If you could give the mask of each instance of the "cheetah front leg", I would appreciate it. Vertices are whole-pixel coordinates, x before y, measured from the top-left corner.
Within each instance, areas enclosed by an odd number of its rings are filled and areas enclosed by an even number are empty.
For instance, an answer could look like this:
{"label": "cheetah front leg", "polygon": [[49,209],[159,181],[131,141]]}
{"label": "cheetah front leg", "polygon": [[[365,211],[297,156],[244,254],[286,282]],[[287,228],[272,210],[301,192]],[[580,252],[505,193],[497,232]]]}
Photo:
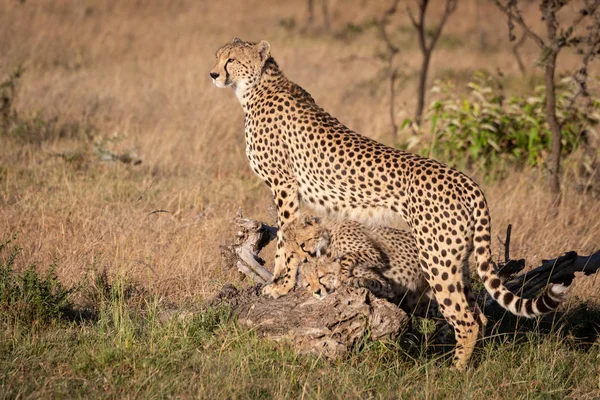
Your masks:
{"label": "cheetah front leg", "polygon": [[285,224],[291,223],[297,216],[299,205],[297,186],[296,180],[292,178],[284,182],[280,182],[276,179],[277,186],[272,186],[273,198],[277,208],[278,218],[278,224],[277,247],[272,282],[263,288],[262,293],[265,295],[277,298],[288,293],[296,284],[299,262],[295,260],[292,262],[283,237],[282,228]]}

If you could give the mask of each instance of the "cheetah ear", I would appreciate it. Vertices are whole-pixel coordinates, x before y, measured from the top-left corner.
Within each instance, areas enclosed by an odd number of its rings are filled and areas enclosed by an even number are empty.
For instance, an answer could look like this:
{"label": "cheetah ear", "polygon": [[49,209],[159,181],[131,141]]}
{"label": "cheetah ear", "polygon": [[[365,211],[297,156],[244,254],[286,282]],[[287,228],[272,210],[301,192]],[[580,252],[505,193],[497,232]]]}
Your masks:
{"label": "cheetah ear", "polygon": [[232,44],[239,44],[244,42],[238,37],[234,37],[232,41]]}
{"label": "cheetah ear", "polygon": [[261,40],[257,45],[257,49],[259,53],[260,57],[263,62],[267,60],[270,56],[270,51],[271,47],[269,43],[265,40]]}
{"label": "cheetah ear", "polygon": [[312,225],[311,220],[311,216],[307,214],[302,213],[299,217],[301,223],[303,227],[304,227]]}
{"label": "cheetah ear", "polygon": [[321,231],[320,232],[320,236],[318,242],[316,246],[315,252],[319,257],[325,253],[330,244],[330,232],[327,230],[323,230]]}
{"label": "cheetah ear", "polygon": [[303,221],[304,226],[312,226],[318,224],[320,219],[318,217],[310,215],[305,215]]}

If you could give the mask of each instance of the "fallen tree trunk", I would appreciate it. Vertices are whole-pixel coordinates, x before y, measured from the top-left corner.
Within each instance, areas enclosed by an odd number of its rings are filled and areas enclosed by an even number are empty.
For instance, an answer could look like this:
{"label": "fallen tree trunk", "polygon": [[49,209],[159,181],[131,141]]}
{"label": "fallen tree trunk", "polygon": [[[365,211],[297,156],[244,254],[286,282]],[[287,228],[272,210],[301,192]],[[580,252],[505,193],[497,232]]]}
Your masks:
{"label": "fallen tree trunk", "polygon": [[526,273],[505,282],[506,287],[513,292],[526,297],[532,297],[549,283],[563,284],[568,287],[575,277],[575,273],[580,272],[586,275],[596,273],[600,267],[600,250],[589,256],[579,256],[575,251],[570,251],[559,257],[551,260],[544,260],[540,266]]}
{"label": "fallen tree trunk", "polygon": [[237,269],[258,284],[240,292],[231,285],[226,285],[212,302],[214,304],[228,304],[242,325],[255,329],[260,334],[273,340],[289,340],[296,350],[302,353],[310,353],[330,359],[334,359],[344,354],[358,341],[368,333],[372,339],[395,339],[406,327],[410,318],[399,307],[387,301],[376,297],[366,289],[344,287],[322,300],[314,298],[308,290],[297,290],[277,299],[260,296],[260,287],[271,279],[272,274],[264,267],[265,262],[259,255],[261,250],[276,237],[277,229],[255,220],[244,218],[240,210],[232,222],[239,227],[233,244],[221,247],[221,254],[226,264]]}
{"label": "fallen tree trunk", "polygon": [[[277,299],[260,296],[260,287],[270,281],[272,274],[264,267],[265,262],[259,255],[260,251],[276,237],[277,229],[262,222],[245,218],[239,210],[233,222],[239,227],[233,244],[221,247],[223,259],[227,265],[238,270],[258,284],[240,292],[231,285],[226,285],[213,303],[225,303],[230,305],[242,324],[254,329],[265,337],[276,340],[288,339],[298,351],[311,353],[334,359],[345,353],[355,343],[369,332],[372,339],[388,338],[394,339],[408,326],[409,318],[399,307],[385,300],[377,298],[365,289],[344,287],[329,295],[322,300],[314,299],[309,290],[296,290]],[[533,297],[549,283],[570,285],[578,271],[588,275],[594,273],[600,268],[600,250],[590,256],[580,256],[572,251],[552,260],[544,261],[541,266],[511,279],[511,275],[521,271],[525,265],[524,260],[509,260],[510,228],[505,243],[507,259],[500,268],[500,275],[506,280],[505,284],[509,290],[523,297]],[[500,307],[489,296],[485,307]]]}
{"label": "fallen tree trunk", "polygon": [[383,299],[377,298],[365,288],[359,289],[344,287],[321,300],[314,298],[310,292],[305,290],[297,290],[277,299],[261,296],[260,291],[261,285],[256,285],[244,290],[239,291],[231,285],[227,285],[212,304],[228,304],[242,325],[253,329],[261,335],[272,340],[285,340],[290,342],[299,353],[309,353],[329,359],[335,359],[343,355],[368,333],[373,340],[397,338],[406,328],[410,318],[399,307]]}

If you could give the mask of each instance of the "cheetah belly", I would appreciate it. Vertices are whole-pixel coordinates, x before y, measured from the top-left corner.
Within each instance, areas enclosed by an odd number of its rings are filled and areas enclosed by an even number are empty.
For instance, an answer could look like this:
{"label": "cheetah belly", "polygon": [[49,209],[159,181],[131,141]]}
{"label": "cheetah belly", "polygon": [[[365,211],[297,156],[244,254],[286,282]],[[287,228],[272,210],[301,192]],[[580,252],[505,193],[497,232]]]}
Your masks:
{"label": "cheetah belly", "polygon": [[391,210],[389,202],[372,195],[368,196],[361,193],[362,189],[349,184],[344,185],[333,177],[321,177],[314,174],[301,174],[295,173],[298,184],[298,191],[301,201],[313,211],[318,214],[325,215],[331,215],[371,224],[380,225],[400,220],[399,216]]}

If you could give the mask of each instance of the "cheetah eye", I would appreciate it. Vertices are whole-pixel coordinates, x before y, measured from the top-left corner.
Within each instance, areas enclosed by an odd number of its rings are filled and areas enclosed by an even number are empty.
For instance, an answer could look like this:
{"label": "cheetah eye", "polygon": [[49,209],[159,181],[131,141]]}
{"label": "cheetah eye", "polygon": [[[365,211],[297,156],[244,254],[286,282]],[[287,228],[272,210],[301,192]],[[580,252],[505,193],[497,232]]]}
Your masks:
{"label": "cheetah eye", "polygon": [[233,62],[236,60],[232,58],[229,58],[227,61],[227,63]]}
{"label": "cheetah eye", "polygon": [[300,246],[301,249],[306,253],[312,257],[314,257],[316,253],[312,250],[310,250],[306,248],[304,243],[303,242]]}

